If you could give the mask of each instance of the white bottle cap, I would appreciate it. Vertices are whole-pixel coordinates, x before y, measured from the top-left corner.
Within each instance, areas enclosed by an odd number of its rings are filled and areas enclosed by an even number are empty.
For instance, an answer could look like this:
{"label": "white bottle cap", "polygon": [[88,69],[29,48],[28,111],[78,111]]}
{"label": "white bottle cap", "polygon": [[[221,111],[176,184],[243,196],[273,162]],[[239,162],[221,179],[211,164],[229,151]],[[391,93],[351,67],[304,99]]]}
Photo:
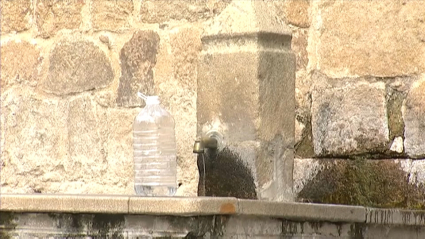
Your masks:
{"label": "white bottle cap", "polygon": [[147,105],[157,104],[161,103],[159,101],[159,97],[157,96],[147,96],[139,92],[136,94],[145,101]]}

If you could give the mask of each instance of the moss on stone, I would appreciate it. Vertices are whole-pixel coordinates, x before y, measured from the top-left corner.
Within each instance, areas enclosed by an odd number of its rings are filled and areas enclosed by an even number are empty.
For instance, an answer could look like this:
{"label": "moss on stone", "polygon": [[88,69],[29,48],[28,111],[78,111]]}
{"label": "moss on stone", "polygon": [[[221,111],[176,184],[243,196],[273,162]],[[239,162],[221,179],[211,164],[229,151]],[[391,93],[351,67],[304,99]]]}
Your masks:
{"label": "moss on stone", "polygon": [[99,236],[102,238],[106,238],[106,237],[115,239],[119,239],[124,238],[123,234],[123,230],[125,222],[125,218],[124,215],[114,214],[96,214],[93,218],[93,222],[92,227],[93,225],[94,234]]}
{"label": "moss on stone", "polygon": [[364,158],[358,158],[351,160],[343,160],[335,161],[327,160],[322,161],[323,168],[303,189],[298,196],[298,200],[319,203],[356,205],[385,208],[398,208],[421,209],[425,209],[425,191],[423,185],[413,185],[408,182],[408,175],[401,169],[399,164],[392,161],[384,160],[367,160]]}
{"label": "moss on stone", "polygon": [[8,239],[12,237],[8,234],[8,230],[15,229],[16,225],[14,222],[14,213],[8,212],[0,212],[0,228],[3,228],[3,230],[0,230],[0,238],[4,239]]}
{"label": "moss on stone", "polygon": [[305,128],[302,135],[302,139],[295,145],[295,154],[300,157],[305,158],[310,158],[314,156],[315,155],[314,150],[313,143],[312,130],[311,121],[312,120],[308,119],[304,122],[305,124]]}

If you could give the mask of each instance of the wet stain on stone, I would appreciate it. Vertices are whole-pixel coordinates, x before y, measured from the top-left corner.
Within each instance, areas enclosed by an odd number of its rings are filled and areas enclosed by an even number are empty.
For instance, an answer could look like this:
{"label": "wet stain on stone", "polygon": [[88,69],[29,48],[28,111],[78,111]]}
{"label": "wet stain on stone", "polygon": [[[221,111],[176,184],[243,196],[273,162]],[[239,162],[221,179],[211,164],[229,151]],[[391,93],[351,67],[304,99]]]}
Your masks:
{"label": "wet stain on stone", "polygon": [[[255,187],[254,178],[251,171],[241,159],[239,155],[226,147],[219,152],[209,151],[203,155],[202,154],[198,155],[198,167],[200,175],[198,196],[205,196],[228,197],[233,197],[247,199],[256,199],[257,197]],[[204,171],[204,166],[205,168],[205,174]]]}
{"label": "wet stain on stone", "polygon": [[228,214],[232,214],[236,213],[236,209],[234,204],[230,203],[226,203],[226,204],[221,205],[220,209],[220,213]]}

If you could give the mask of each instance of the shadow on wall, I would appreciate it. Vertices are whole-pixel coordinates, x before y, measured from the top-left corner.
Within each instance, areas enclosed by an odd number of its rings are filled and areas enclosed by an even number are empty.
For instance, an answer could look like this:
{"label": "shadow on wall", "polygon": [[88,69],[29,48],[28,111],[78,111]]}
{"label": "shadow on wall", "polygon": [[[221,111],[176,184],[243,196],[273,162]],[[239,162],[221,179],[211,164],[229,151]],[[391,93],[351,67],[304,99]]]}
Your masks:
{"label": "shadow on wall", "polygon": [[396,208],[425,209],[425,188],[423,184],[416,185],[409,183],[409,176],[401,169],[400,164],[382,160],[367,161],[364,157],[351,160],[323,160],[321,170],[309,183],[307,183],[298,195],[298,201],[318,203],[337,204],[356,205],[386,208]]}
{"label": "shadow on wall", "polygon": [[210,150],[203,154],[198,155],[197,161],[200,177],[199,176],[198,196],[237,197],[235,198],[250,199],[257,199],[257,196],[255,188],[254,178],[250,170],[240,158],[240,156],[236,153],[227,148],[225,148],[217,153],[217,152]]}

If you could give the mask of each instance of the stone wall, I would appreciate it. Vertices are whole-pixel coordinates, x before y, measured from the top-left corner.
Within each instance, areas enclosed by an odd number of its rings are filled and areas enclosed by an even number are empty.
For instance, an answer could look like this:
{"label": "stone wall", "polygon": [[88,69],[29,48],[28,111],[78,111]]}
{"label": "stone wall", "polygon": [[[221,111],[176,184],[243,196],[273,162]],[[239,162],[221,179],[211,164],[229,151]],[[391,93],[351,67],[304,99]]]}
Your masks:
{"label": "stone wall", "polygon": [[[202,48],[201,35],[206,25],[226,8],[230,0],[193,1],[189,0],[166,1],[52,0],[8,0],[1,3],[1,147],[2,153],[1,192],[82,193],[118,193],[133,194],[132,167],[131,125],[134,117],[144,104],[135,94],[139,90],[146,93],[160,95],[163,105],[175,116],[178,153],[180,195],[196,195],[198,176],[195,157],[192,153],[193,141],[196,137],[197,62]],[[414,0],[348,1],[268,0],[269,7],[292,29],[292,48],[297,58],[296,85],[295,156],[294,178],[297,192],[323,168],[320,158],[345,159],[355,156],[370,159],[385,159],[389,163],[400,163],[393,158],[404,159],[401,169],[409,173],[411,183],[424,180],[425,136],[425,10],[423,2]]]}

